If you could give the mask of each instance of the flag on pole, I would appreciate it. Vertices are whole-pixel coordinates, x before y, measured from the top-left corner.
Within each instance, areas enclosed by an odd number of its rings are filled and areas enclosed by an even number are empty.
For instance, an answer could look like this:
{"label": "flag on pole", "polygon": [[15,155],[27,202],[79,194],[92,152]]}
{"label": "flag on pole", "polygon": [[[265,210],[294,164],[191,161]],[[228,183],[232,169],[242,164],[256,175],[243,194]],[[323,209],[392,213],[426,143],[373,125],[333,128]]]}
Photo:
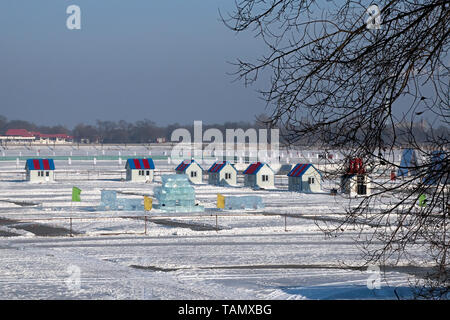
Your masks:
{"label": "flag on pole", "polygon": [[217,208],[221,208],[224,209],[225,207],[225,197],[223,195],[219,194],[217,194]]}
{"label": "flag on pole", "polygon": [[73,187],[72,192],[72,202],[81,202],[81,198],[80,195],[82,190],[76,187]]}
{"label": "flag on pole", "polygon": [[152,208],[152,198],[148,197],[149,196],[144,196],[144,207],[145,211],[150,211]]}
{"label": "flag on pole", "polygon": [[427,199],[426,196],[427,195],[421,194],[419,198],[419,206],[421,207],[425,207],[427,203]]}

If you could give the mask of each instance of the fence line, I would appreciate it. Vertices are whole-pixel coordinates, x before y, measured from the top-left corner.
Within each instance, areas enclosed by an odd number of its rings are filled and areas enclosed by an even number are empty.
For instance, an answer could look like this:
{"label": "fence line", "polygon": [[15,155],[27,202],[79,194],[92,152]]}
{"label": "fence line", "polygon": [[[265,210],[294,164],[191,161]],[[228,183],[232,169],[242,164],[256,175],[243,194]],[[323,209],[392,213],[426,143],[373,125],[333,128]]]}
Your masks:
{"label": "fence line", "polygon": [[[68,225],[68,236],[71,237],[83,230],[74,230],[73,224],[77,222],[90,221],[108,221],[110,222],[130,219],[138,221],[142,221],[143,225],[142,227],[143,231],[141,232],[130,232],[126,230],[119,232],[102,233],[98,235],[114,235],[133,234],[148,235],[148,223],[160,220],[168,221],[168,219],[187,220],[202,220],[199,222],[203,222],[209,218],[214,220],[214,229],[217,233],[221,230],[219,227],[220,218],[233,217],[244,217],[248,218],[259,217],[272,218],[275,220],[284,219],[284,223],[283,227],[285,232],[289,231],[287,221],[288,215],[292,218],[296,218],[288,214],[284,214],[269,215],[260,213],[239,214],[231,213],[232,214],[224,213],[212,213],[210,214],[197,214],[190,216],[184,215],[172,216],[174,215],[166,216],[153,216],[148,214],[141,216],[130,216],[108,217],[62,217],[40,218],[24,218],[12,220],[11,224],[17,225],[19,223],[35,223],[44,222],[61,221],[62,225],[58,224],[55,227],[63,228]],[[200,225],[191,224],[192,228]],[[176,220],[172,222],[176,225]],[[185,228],[189,228],[188,223]]]}

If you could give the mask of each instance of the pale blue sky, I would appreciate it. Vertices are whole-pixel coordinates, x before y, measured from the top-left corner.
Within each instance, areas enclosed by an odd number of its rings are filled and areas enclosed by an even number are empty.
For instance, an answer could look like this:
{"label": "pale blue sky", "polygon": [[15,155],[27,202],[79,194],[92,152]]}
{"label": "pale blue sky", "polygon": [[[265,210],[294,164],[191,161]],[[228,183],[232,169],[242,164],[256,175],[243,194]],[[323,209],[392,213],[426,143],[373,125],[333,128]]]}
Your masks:
{"label": "pale blue sky", "polygon": [[[222,123],[226,121],[253,121],[255,116],[265,112],[265,102],[260,99],[257,89],[265,89],[270,84],[268,79],[262,79],[254,86],[245,88],[242,82],[232,82],[236,78],[228,74],[236,69],[228,63],[238,58],[254,61],[267,50],[260,39],[255,39],[252,33],[235,34],[220,22],[218,9],[225,13],[234,9],[234,1],[230,0],[0,0],[0,114],[12,119],[22,119],[45,125],[63,124],[71,127],[80,122],[93,123],[97,120],[124,120],[132,122],[147,118],[161,125],[172,123],[192,124],[194,120],[201,120],[207,123]],[[66,29],[67,7],[73,4],[80,6],[82,11],[82,30],[70,30]]]}
{"label": "pale blue sky", "polygon": [[[25,119],[41,124],[61,124],[72,126],[80,122],[93,122],[97,119],[134,121],[147,118],[161,124],[174,123],[191,123],[195,120],[202,120],[207,123],[240,120],[253,120],[255,115],[264,112],[265,105],[256,92],[256,87],[245,88],[241,82],[232,82],[234,78],[226,73],[234,70],[228,62],[240,57],[256,57],[261,53],[263,46],[249,34],[236,35],[224,26],[219,20],[218,8],[225,11],[232,9],[233,2],[225,0],[73,0],[1,0],[0,8],[0,114],[12,119]],[[82,13],[82,30],[69,31],[66,27],[66,8],[73,3],[81,7]]]}

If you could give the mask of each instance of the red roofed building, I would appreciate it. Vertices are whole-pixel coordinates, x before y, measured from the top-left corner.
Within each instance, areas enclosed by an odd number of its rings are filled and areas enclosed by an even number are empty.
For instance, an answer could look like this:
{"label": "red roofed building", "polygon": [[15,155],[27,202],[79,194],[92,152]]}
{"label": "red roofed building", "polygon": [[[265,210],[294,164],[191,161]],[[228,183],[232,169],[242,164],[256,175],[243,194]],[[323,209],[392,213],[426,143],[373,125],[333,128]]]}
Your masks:
{"label": "red roofed building", "polygon": [[5,135],[8,136],[26,137],[34,137],[34,135],[30,132],[29,132],[25,129],[8,129]]}
{"label": "red roofed building", "polygon": [[74,141],[73,140],[73,137],[66,134],[45,134],[38,132],[30,132],[25,129],[8,129],[4,136],[0,136],[0,140],[2,143],[13,142],[27,142],[31,143],[52,144],[62,144]]}

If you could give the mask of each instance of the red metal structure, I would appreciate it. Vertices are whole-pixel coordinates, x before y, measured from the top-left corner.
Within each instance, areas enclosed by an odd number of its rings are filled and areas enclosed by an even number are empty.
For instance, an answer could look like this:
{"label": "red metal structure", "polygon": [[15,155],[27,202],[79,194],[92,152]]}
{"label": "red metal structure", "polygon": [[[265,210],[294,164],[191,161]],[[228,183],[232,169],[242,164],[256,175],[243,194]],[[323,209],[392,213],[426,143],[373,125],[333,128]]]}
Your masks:
{"label": "red metal structure", "polygon": [[365,174],[365,170],[362,159],[360,158],[355,158],[350,160],[349,167],[346,173],[349,174]]}

